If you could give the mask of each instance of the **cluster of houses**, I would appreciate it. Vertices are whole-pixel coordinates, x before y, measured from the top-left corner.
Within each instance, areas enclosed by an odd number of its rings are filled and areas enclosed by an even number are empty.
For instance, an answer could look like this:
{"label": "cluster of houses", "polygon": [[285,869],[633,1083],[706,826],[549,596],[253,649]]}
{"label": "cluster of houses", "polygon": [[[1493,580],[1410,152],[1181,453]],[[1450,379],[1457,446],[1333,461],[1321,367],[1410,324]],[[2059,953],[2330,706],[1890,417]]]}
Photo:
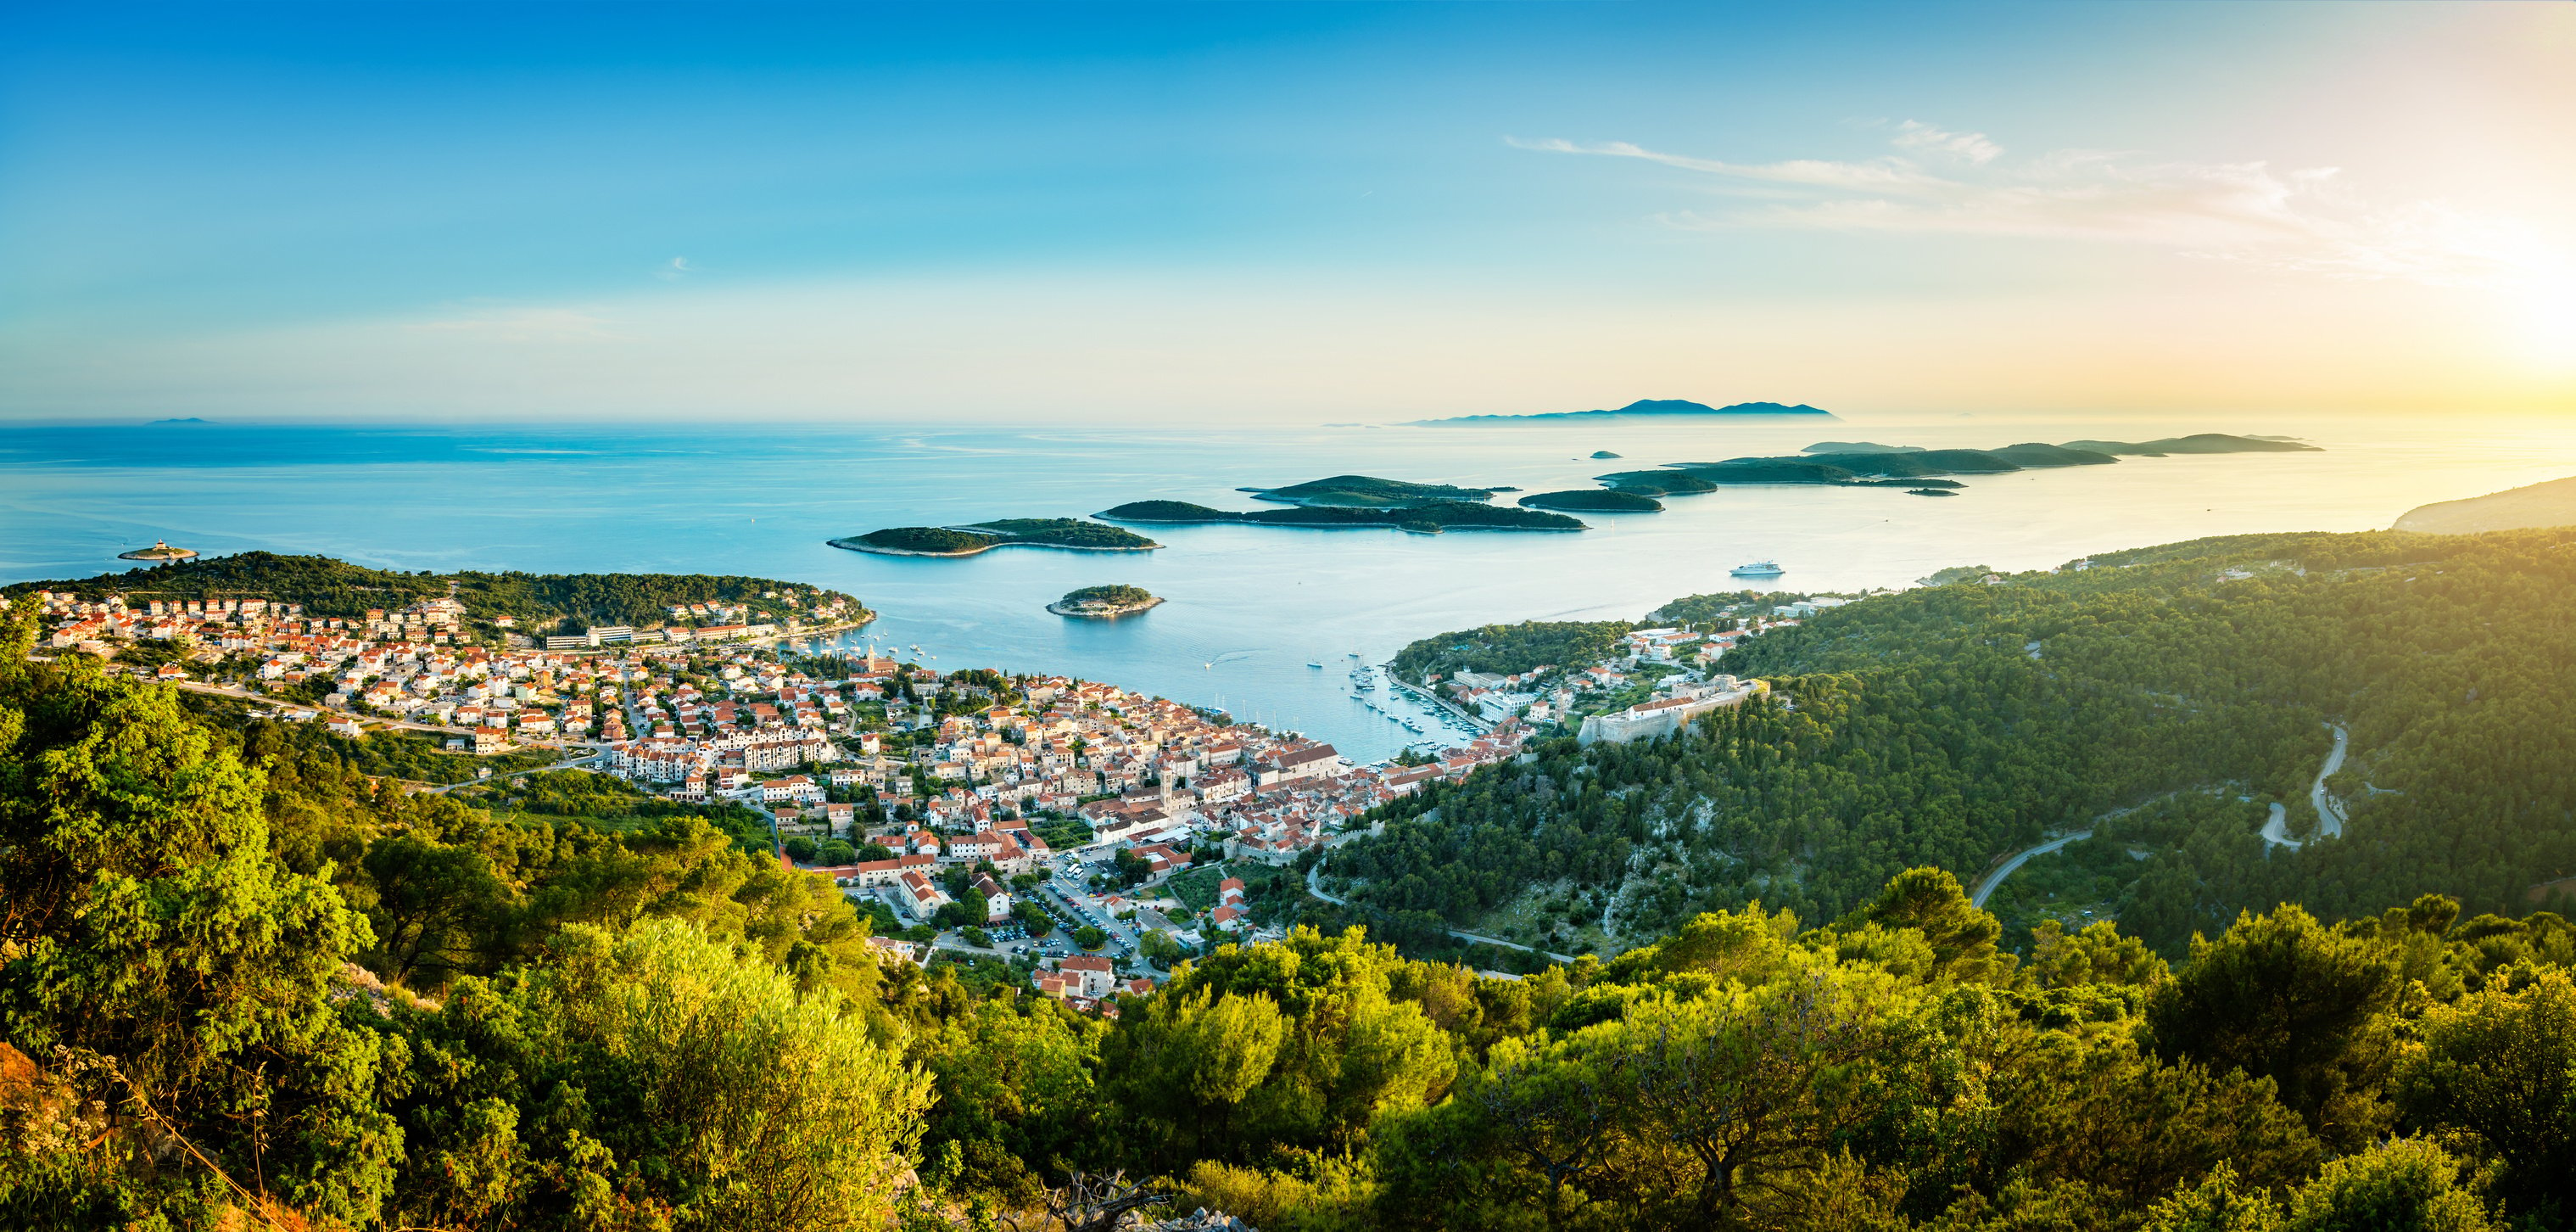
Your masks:
{"label": "cluster of houses", "polygon": [[[269,687],[302,687],[319,678],[330,685],[324,705],[340,714],[375,714],[451,729],[450,748],[489,754],[534,741],[597,739],[622,742],[629,738],[618,685],[628,670],[588,654],[566,653],[614,642],[678,644],[705,655],[733,654],[724,670],[740,677],[756,660],[747,647],[715,644],[776,634],[776,625],[739,623],[750,610],[740,603],[675,604],[668,611],[677,623],[660,629],[596,628],[583,635],[535,640],[506,632],[492,646],[476,642],[462,601],[443,595],[349,617],[308,616],[302,604],[261,597],[154,599],[112,593],[96,599],[50,590],[32,594],[46,647],[114,658],[129,645],[154,642],[184,646],[188,652],[156,669],[162,679],[185,679],[231,660],[246,666],[223,671]],[[798,707],[796,731],[783,738],[748,716],[708,740],[741,752],[732,760],[759,770],[833,759],[835,749],[814,730],[820,724]],[[771,593],[764,605],[792,612],[791,624],[834,621],[854,614],[854,601],[828,591]],[[507,631],[520,622],[503,615],[492,622]],[[364,729],[335,717],[355,735]]]}
{"label": "cluster of houses", "polygon": [[[779,791],[757,775],[795,765],[828,763],[828,786],[867,789],[916,804],[919,832],[892,836],[858,833],[850,808],[794,809],[782,830],[912,851],[929,835],[1012,833],[1006,822],[1038,813],[1078,817],[1091,827],[1093,849],[1203,843],[1225,847],[1230,855],[1285,862],[1355,816],[1443,774],[1455,774],[1518,751],[1517,725],[1428,767],[1355,767],[1332,746],[1216,721],[1191,707],[1107,685],[1057,676],[1016,678],[995,690],[993,673],[972,673],[981,684],[872,656],[853,656],[839,679],[816,680],[769,663],[718,674],[730,696],[717,698],[654,668],[671,650],[629,654],[628,687],[649,734],[614,746],[618,771],[685,800]],[[868,703],[883,704],[888,731],[854,732],[841,716]]]}

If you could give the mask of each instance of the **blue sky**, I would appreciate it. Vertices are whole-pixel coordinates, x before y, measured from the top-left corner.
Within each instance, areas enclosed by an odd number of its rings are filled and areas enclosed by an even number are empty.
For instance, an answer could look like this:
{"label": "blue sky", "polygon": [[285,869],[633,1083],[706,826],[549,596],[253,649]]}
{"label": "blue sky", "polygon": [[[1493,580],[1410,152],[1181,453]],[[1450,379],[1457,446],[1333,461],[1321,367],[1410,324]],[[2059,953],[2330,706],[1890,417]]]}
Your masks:
{"label": "blue sky", "polygon": [[1777,398],[1882,410],[2568,410],[2576,379],[2574,6],[2236,5],[2036,6],[1294,5],[907,7],[528,5],[25,6],[0,12],[0,415],[44,419],[198,414],[242,418],[592,417],[1334,419],[1472,410],[1578,409],[1646,396]]}

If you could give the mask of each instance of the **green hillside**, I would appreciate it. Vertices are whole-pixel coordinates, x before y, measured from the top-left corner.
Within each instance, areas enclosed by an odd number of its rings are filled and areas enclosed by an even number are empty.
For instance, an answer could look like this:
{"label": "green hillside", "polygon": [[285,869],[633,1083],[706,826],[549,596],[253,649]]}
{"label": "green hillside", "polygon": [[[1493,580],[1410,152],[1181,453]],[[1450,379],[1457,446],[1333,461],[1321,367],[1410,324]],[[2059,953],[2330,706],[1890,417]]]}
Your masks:
{"label": "green hillside", "polygon": [[[436,796],[380,785],[327,736],[67,661],[35,661],[23,616],[0,626],[0,1227],[316,1229],[1094,1229],[2113,1232],[2571,1232],[2564,1180],[2576,1166],[2576,927],[2528,905],[2370,894],[2451,877],[2475,900],[2514,883],[2566,828],[2565,593],[2576,532],[2454,540],[2392,535],[2217,540],[2099,558],[2095,569],[1864,600],[1752,648],[1794,699],[1692,737],[1484,772],[1393,822],[1388,838],[1483,828],[1507,783],[1552,797],[1538,840],[1581,827],[1665,849],[1647,862],[1560,854],[1547,911],[1569,921],[1600,905],[1568,880],[1640,863],[1685,889],[1683,910],[1620,954],[1559,964],[1477,942],[1475,964],[1527,969],[1512,979],[1417,955],[1456,944],[1435,914],[1358,908],[1375,932],[1290,928],[1279,941],[1219,946],[1100,1015],[1035,992],[1025,964],[881,959],[841,889],[775,861],[748,810],[671,804],[576,769]],[[1857,878],[1903,842],[2057,817],[2158,784],[2307,773],[2322,715],[2351,724],[2357,772],[2382,787],[2345,836],[2185,889],[2200,933],[2172,963],[2123,924],[2009,926],[1932,866]],[[2132,843],[2192,831],[2142,864],[2199,877],[2237,857],[2210,827],[2242,827],[2245,802],[2191,788],[2135,801]],[[1341,911],[1302,895],[1298,870],[1239,866],[1261,923]],[[1691,912],[1738,863],[1768,877],[1761,906]],[[1738,843],[1760,815],[1788,822],[1728,861],[1678,838],[1703,827]],[[2272,883],[2329,892],[2319,912],[2252,895]],[[2131,857],[2110,850],[2048,883],[2067,887]],[[1381,879],[1450,885],[1429,856]],[[1712,792],[1697,813],[1659,811],[1681,789]],[[1513,854],[1489,835],[1466,867]]]}
{"label": "green hillside", "polygon": [[[1616,902],[1620,926],[1648,935],[1699,910],[1762,900],[1810,915],[1840,914],[1902,868],[1933,863],[1966,879],[2049,834],[2099,826],[2135,856],[2103,892],[2061,903],[2068,919],[2115,917],[2171,955],[2245,908],[2292,899],[2334,917],[2427,892],[2455,893],[2474,910],[2523,910],[2537,887],[2576,874],[2576,703],[2562,684],[2576,656],[2576,530],[2454,538],[2393,534],[2246,536],[2097,556],[2088,569],[1871,597],[1749,641],[1724,669],[1773,681],[1779,700],[1716,713],[1680,739],[1620,746],[1541,745],[1534,763],[1500,768],[1387,807],[1387,833],[1338,850],[1334,870],[1360,879],[1353,900],[1382,913],[1430,912],[1465,926],[1535,886],[1567,879],[1589,901]],[[2308,789],[2332,746],[2330,721],[2350,731],[2351,758],[2327,785],[2351,818],[2343,838],[2269,851],[2257,834],[2265,801],[2283,800],[2300,836],[2316,823]]]}

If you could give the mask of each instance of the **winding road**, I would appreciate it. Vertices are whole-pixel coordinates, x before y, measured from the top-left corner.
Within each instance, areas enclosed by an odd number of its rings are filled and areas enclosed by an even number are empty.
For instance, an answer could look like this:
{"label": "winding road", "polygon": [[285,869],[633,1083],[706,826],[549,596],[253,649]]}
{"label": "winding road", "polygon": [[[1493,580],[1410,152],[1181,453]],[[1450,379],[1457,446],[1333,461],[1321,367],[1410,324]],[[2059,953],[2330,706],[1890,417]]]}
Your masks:
{"label": "winding road", "polygon": [[2068,845],[2092,837],[2091,829],[2071,833],[2017,853],[1978,882],[1971,896],[1972,906],[1982,909],[1990,896],[2008,876],[2031,858],[2059,850]]}
{"label": "winding road", "polygon": [[[2329,723],[2333,736],[2333,746],[2311,787],[2311,803],[2318,816],[2318,837],[2341,837],[2346,819],[2345,805],[2326,790],[2326,781],[2341,768],[2348,751],[2348,732],[2342,725]],[[2050,853],[2091,836],[2091,829],[2064,836],[2019,852],[1979,880],[1971,896],[1972,905],[1982,910],[1991,895],[2008,876],[2033,857]],[[2293,849],[2303,846],[2302,841],[2288,837],[2286,807],[2277,802],[2270,805],[2270,816],[2259,832],[2265,844]]]}
{"label": "winding road", "polygon": [[[1538,954],[1559,962],[1571,963],[1577,960],[1574,956],[1540,950],[1532,946],[1449,928],[1446,933],[1455,938]],[[1308,892],[1315,897],[1335,905],[1350,906],[1347,899],[1330,895],[1320,889],[1320,877],[1323,861],[1319,859],[1315,866],[1309,869],[1306,880]]]}
{"label": "winding road", "polygon": [[[2348,731],[2340,725],[2329,724],[2334,736],[2333,748],[2312,784],[2311,804],[2318,816],[2318,838],[2340,837],[2346,820],[2345,805],[2326,790],[2326,780],[2340,769],[2348,750]],[[2287,831],[2287,809],[2277,801],[2270,806],[2270,816],[2260,832],[2266,845],[2297,849],[2304,845],[2302,841],[2289,838]]]}

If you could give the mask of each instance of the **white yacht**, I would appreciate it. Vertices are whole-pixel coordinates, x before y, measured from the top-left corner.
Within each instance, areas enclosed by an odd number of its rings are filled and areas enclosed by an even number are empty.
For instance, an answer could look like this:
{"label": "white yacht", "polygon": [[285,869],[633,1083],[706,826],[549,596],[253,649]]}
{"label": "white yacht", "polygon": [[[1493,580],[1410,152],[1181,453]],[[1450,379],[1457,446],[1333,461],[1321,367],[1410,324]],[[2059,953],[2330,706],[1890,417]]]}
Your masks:
{"label": "white yacht", "polygon": [[1785,573],[1784,568],[1774,560],[1763,560],[1737,566],[1730,571],[1733,577],[1777,577]]}

